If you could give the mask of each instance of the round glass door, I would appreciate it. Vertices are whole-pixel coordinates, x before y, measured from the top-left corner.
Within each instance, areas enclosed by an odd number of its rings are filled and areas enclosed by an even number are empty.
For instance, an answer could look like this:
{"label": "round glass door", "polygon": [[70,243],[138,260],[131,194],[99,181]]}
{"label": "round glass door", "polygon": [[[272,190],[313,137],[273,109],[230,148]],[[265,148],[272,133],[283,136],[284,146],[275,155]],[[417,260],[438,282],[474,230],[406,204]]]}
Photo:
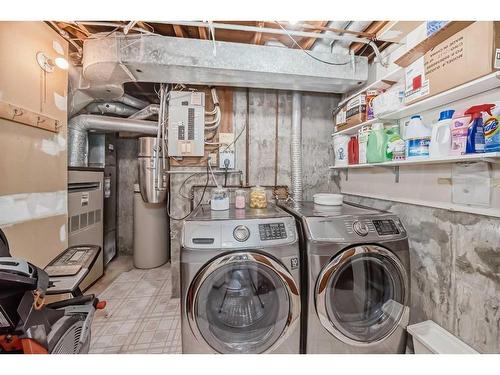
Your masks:
{"label": "round glass door", "polygon": [[269,349],[283,337],[291,320],[295,320],[293,303],[297,304],[298,294],[298,289],[291,278],[285,268],[273,260],[260,254],[254,253],[240,253],[227,256],[208,266],[195,281],[192,314],[199,333],[208,344],[216,351],[222,353],[262,353]]}
{"label": "round glass door", "polygon": [[386,249],[376,246],[359,246],[344,251],[325,267],[320,275],[316,289],[316,301],[317,311],[322,323],[330,332],[341,340],[353,343],[369,343],[380,340],[389,335],[396,328],[403,313],[405,305],[405,294],[407,282],[405,270],[398,258]]}

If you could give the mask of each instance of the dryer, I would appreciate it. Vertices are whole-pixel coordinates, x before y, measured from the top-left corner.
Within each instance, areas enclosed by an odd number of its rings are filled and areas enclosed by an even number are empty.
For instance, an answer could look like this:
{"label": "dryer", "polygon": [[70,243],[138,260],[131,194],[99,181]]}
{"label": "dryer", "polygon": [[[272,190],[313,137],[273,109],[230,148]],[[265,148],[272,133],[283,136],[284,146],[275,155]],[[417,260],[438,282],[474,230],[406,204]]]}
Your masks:
{"label": "dryer", "polygon": [[301,263],[303,270],[303,307],[302,330],[303,350],[307,353],[404,353],[406,346],[406,327],[409,321],[410,282],[409,277],[409,248],[406,230],[398,217],[393,214],[349,203],[338,206],[325,206],[307,202],[290,202],[280,205],[296,217],[302,242]]}
{"label": "dryer", "polygon": [[183,224],[181,259],[181,313],[182,347],[183,353],[299,353],[300,335],[299,326],[300,318],[300,274],[298,236],[293,216],[270,203],[267,209],[235,209],[233,205],[227,211],[212,211],[208,205],[200,205]]}

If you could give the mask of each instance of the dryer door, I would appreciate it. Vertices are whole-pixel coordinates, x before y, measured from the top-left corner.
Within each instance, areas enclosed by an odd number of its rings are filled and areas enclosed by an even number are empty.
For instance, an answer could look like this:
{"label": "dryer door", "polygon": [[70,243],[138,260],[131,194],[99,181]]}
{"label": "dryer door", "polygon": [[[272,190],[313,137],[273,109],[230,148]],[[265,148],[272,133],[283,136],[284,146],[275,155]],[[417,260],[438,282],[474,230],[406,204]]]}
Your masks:
{"label": "dryer door", "polygon": [[273,349],[286,338],[291,329],[298,321],[300,310],[299,290],[292,276],[284,266],[268,256],[254,252],[237,252],[222,256],[208,263],[194,279],[187,293],[186,310],[191,328],[198,340],[203,341],[219,353],[262,353]]}
{"label": "dryer door", "polygon": [[369,344],[381,340],[389,335],[397,328],[404,311],[407,298],[408,279],[404,266],[394,254],[383,247],[372,245],[363,245],[349,248],[343,251],[324,267],[317,280],[315,293],[316,311],[323,326],[333,335],[344,342],[357,345]]}

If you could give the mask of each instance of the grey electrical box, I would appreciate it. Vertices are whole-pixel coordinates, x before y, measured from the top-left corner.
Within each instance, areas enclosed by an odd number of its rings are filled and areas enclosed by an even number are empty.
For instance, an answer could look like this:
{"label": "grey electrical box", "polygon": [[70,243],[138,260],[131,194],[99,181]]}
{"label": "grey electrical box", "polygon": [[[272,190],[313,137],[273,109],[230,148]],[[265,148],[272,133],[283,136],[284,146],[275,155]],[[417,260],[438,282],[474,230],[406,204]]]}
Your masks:
{"label": "grey electrical box", "polygon": [[204,156],[205,96],[204,92],[190,91],[170,91],[170,95],[168,111],[168,155],[177,157],[190,156]]}

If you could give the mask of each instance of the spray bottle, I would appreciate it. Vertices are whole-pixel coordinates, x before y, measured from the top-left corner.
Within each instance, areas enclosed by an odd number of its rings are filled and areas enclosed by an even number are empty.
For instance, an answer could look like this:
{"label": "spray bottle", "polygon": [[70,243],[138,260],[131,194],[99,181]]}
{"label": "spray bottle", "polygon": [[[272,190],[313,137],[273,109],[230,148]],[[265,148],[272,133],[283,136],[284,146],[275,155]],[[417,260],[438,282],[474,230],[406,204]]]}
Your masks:
{"label": "spray bottle", "polygon": [[484,112],[488,113],[491,117],[492,114],[491,109],[496,105],[492,104],[485,104],[481,105],[474,106],[465,111],[465,115],[471,115],[472,121],[468,128],[467,140],[466,149],[466,154],[483,153],[485,152],[485,136],[483,119],[482,114]]}

